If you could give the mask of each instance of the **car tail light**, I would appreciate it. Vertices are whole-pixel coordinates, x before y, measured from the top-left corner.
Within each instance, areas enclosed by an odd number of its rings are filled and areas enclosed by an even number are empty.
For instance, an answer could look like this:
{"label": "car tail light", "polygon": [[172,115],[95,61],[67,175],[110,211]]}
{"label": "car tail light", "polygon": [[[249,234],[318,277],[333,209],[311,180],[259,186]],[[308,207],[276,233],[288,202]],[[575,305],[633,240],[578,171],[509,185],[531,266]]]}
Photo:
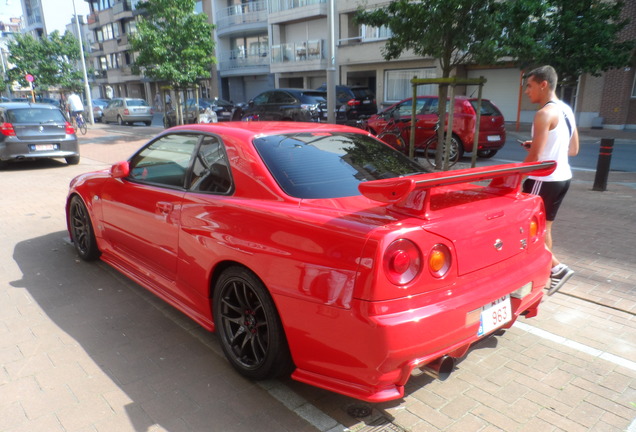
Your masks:
{"label": "car tail light", "polygon": [[129,111],[128,109],[124,109],[124,112],[123,110],[124,115],[128,116],[129,115]]}
{"label": "car tail light", "polygon": [[68,121],[67,123],[66,121],[65,126],[65,133],[69,135],[75,134],[75,130]]}
{"label": "car tail light", "polygon": [[384,254],[384,268],[387,276],[391,282],[397,285],[404,285],[414,280],[416,276],[420,274],[422,267],[422,263],[421,252],[417,245],[411,241],[406,239],[398,239],[390,244],[387,248]]}
{"label": "car tail light", "polygon": [[154,110],[152,107],[150,110],[150,114],[153,115],[154,115]]}
{"label": "car tail light", "polygon": [[361,101],[354,99],[350,99],[347,103],[347,105],[352,106],[356,106],[361,104]]}
{"label": "car tail light", "polygon": [[6,122],[1,124],[0,129],[0,133],[5,136],[15,136],[16,134],[12,124]]}
{"label": "car tail light", "polygon": [[530,222],[529,227],[529,236],[531,239],[537,236],[539,228],[538,221],[535,215]]}
{"label": "car tail light", "polygon": [[428,257],[428,264],[429,270],[434,277],[441,278],[445,276],[450,268],[452,263],[452,258],[451,253],[449,249],[446,245],[440,244],[436,244],[430,251]]}

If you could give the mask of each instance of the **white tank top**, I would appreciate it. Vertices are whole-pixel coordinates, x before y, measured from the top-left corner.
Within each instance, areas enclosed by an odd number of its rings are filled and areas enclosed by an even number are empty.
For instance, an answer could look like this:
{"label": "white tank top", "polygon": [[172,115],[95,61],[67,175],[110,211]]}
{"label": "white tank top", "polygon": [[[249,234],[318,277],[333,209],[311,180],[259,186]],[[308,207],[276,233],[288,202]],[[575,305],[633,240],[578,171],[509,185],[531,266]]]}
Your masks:
{"label": "white tank top", "polygon": [[554,172],[548,176],[540,177],[530,176],[530,178],[540,181],[564,181],[572,178],[572,174],[568,159],[568,155],[570,139],[576,127],[573,113],[570,107],[561,100],[547,102],[550,104],[555,104],[559,114],[559,119],[556,127],[548,132],[548,136],[546,144],[542,152],[539,157],[539,161],[546,161],[553,160],[557,162],[557,166]]}

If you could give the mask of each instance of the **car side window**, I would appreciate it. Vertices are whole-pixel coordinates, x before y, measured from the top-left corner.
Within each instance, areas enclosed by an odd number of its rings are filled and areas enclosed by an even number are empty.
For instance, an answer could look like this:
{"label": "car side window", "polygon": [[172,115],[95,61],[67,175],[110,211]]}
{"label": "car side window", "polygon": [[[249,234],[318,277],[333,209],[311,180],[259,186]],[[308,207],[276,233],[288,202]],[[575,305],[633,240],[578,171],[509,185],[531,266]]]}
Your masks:
{"label": "car side window", "polygon": [[157,139],[145,147],[132,158],[130,164],[130,179],[138,181],[151,183],[166,186],[184,188],[185,176],[193,153],[198,141],[199,136],[190,134],[170,134]]}
{"label": "car side window", "polygon": [[262,94],[261,94],[256,97],[253,99],[253,103],[256,105],[260,105],[267,104],[268,102],[269,96],[271,92],[267,92]]}
{"label": "car side window", "polygon": [[217,137],[209,136],[205,136],[202,141],[193,162],[192,177],[189,190],[193,191],[208,192],[223,194],[230,193],[232,186],[232,180],[228,162],[222,143]]}

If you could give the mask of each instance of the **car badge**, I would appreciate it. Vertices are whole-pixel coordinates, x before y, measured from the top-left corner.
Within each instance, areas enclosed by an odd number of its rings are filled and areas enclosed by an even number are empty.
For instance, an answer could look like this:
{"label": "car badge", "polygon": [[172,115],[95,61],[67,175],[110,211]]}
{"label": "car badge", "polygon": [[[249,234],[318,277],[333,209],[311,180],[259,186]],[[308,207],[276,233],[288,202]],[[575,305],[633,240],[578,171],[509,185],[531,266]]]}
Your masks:
{"label": "car badge", "polygon": [[43,132],[44,129],[43,126],[40,125],[39,127],[39,131],[40,133]]}
{"label": "car badge", "polygon": [[501,239],[497,239],[493,245],[495,249],[499,251],[502,250],[503,246],[503,241]]}

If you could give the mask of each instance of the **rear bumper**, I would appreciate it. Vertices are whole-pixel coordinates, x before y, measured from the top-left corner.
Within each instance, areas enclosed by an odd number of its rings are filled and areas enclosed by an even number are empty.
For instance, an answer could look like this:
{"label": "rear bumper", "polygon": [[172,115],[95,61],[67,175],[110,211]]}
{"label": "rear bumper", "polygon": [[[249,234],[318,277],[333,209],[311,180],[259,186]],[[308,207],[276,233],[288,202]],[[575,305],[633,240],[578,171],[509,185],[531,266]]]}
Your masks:
{"label": "rear bumper", "polygon": [[36,143],[14,142],[8,140],[0,144],[0,160],[5,161],[26,159],[49,158],[62,158],[75,156],[79,156],[79,148],[77,140],[72,140],[53,143],[58,148],[54,150],[35,150],[32,146],[43,144],[48,144],[51,142]]}
{"label": "rear bumper", "polygon": [[291,304],[305,319],[304,329],[286,329],[297,368],[291,376],[296,380],[369,402],[378,402],[402,398],[404,387],[413,371],[445,355],[457,358],[464,356],[472,344],[488,335],[478,336],[480,310],[483,306],[532,282],[532,291],[521,299],[511,298],[512,319],[500,328],[509,328],[521,314],[530,317],[536,315],[548,277],[550,262],[550,253],[543,253],[528,266],[520,263],[504,268],[509,275],[502,277],[500,271],[466,277],[451,287],[411,298],[382,302],[354,301],[351,310],[345,311],[321,305]]}

